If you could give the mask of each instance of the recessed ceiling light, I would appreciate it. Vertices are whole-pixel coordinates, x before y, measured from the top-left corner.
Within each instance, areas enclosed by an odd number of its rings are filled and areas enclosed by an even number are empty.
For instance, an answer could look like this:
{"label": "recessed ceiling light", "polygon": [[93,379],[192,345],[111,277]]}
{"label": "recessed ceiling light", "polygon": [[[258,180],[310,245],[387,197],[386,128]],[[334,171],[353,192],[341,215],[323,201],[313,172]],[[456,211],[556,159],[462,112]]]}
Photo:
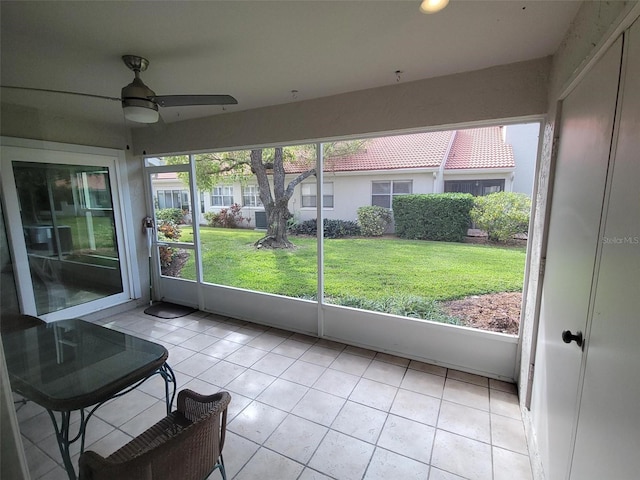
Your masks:
{"label": "recessed ceiling light", "polygon": [[435,13],[445,8],[448,4],[450,0],[424,0],[421,2],[420,9],[421,12],[427,14]]}

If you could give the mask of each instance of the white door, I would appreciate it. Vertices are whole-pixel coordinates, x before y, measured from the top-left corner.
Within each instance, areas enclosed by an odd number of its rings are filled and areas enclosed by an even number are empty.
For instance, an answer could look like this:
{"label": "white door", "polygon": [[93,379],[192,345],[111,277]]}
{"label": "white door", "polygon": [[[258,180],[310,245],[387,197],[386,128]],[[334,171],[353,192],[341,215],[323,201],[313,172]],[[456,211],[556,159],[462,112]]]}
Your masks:
{"label": "white door", "polygon": [[587,347],[586,366],[571,479],[576,480],[594,479],[629,480],[639,478],[640,472],[640,225],[640,190],[637,183],[640,178],[640,20],[636,22],[625,39],[628,49],[626,54],[619,134],[613,167],[610,199],[605,213],[606,219],[591,330]]}
{"label": "white door", "polygon": [[531,407],[538,446],[547,477],[553,480],[567,479],[569,474],[574,431],[577,420],[577,405],[583,350],[574,342],[569,344],[563,343],[562,334],[565,330],[585,333],[591,296],[594,265],[597,251],[603,200],[607,176],[618,85],[618,76],[622,47],[620,38],[563,102],[559,146],[553,191],[545,272],[541,301],[540,322]]}

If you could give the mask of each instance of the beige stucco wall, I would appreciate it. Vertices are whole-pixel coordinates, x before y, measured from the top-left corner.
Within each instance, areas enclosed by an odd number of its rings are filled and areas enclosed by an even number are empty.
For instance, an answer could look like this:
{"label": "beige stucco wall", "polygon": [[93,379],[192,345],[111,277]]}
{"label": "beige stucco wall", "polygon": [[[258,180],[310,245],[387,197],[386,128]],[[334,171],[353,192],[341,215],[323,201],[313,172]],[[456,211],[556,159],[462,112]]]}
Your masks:
{"label": "beige stucco wall", "polygon": [[550,57],[458,74],[359,91],[317,99],[233,113],[169,124],[162,133],[148,128],[140,128],[133,130],[134,153],[160,154],[291,143],[348,136],[356,136],[432,127],[445,129],[449,126],[518,117],[527,117],[545,114],[547,107],[547,87]]}

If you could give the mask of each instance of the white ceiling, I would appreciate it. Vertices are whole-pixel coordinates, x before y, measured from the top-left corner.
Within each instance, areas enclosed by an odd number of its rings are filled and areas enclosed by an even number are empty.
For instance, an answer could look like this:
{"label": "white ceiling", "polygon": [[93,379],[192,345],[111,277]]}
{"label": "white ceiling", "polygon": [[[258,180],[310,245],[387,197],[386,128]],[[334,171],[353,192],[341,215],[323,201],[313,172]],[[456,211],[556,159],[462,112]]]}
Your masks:
{"label": "white ceiling", "polygon": [[[119,58],[124,54],[142,55],[150,60],[150,67],[141,77],[158,94],[232,94],[240,104],[226,107],[230,112],[302,100],[397,83],[395,71],[401,69],[400,83],[548,56],[555,52],[579,7],[578,1],[484,1],[452,0],[446,9],[435,15],[420,14],[418,1],[257,1],[59,2],[13,2],[1,1],[1,84],[89,93],[116,97],[133,76]],[[41,108],[53,115],[72,115],[114,123],[123,122],[119,102],[72,96],[1,89],[2,102]],[[179,107],[160,109],[165,122],[224,113],[220,107]]]}

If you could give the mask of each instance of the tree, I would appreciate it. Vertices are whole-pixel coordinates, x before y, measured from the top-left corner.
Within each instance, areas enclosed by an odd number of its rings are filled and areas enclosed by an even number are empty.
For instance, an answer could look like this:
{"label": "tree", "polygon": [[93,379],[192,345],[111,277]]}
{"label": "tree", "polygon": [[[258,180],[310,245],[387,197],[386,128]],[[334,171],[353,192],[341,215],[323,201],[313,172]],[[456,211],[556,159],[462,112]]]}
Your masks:
{"label": "tree", "polygon": [[[267,220],[267,234],[254,244],[259,248],[290,248],[294,245],[288,240],[287,221],[292,217],[288,205],[296,186],[309,177],[316,175],[316,146],[312,144],[299,146],[247,150],[230,152],[195,154],[196,186],[201,191],[211,190],[221,181],[231,183],[235,181],[245,182],[253,174],[258,182],[260,199],[265,209]],[[334,159],[360,151],[365,146],[366,140],[323,143],[323,153],[329,164]],[[285,162],[294,162],[302,171],[287,183],[285,167]],[[167,162],[185,164],[184,157],[167,157]],[[186,182],[186,174],[179,174],[182,179]],[[268,181],[271,176],[272,182]]]}

